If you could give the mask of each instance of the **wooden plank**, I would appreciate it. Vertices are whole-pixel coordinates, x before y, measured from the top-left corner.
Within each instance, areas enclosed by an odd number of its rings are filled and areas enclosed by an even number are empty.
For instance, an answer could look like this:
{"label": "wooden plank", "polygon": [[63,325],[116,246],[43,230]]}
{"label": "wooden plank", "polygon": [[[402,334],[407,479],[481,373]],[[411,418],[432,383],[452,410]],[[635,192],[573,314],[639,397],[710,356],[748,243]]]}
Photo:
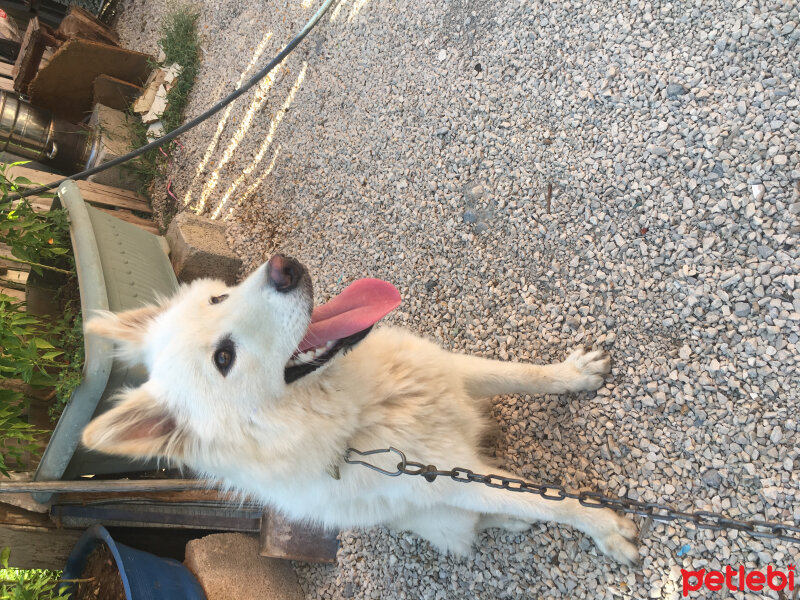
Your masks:
{"label": "wooden plank", "polygon": [[131,103],[143,93],[143,88],[116,78],[105,75],[99,75],[95,80],[93,84],[93,91],[94,103],[98,103],[117,110],[126,111],[130,108]]}
{"label": "wooden plank", "polygon": [[13,80],[5,77],[0,77],[0,90],[15,93],[14,84]]}
{"label": "wooden plank", "polygon": [[81,479],[66,481],[14,481],[0,480],[0,493],[7,493],[20,492],[25,493],[34,492],[55,493],[78,492],[82,493],[103,492],[139,492],[189,490],[207,490],[217,488],[217,483],[208,480],[176,479],[130,480],[103,480]]}
{"label": "wooden plank", "polygon": [[9,78],[13,78],[12,71],[13,73],[13,65],[5,62],[0,62],[0,75]]}
{"label": "wooden plank", "polygon": [[122,503],[114,501],[80,505],[53,504],[52,515],[61,524],[66,527],[83,528],[98,523],[120,526],[177,528],[184,529],[204,529],[220,531],[258,532],[261,520],[259,507],[241,507],[235,504],[208,505],[204,503],[174,504],[126,501]]}
{"label": "wooden plank", "polygon": [[28,272],[10,269],[5,273],[0,275],[0,285],[21,290],[25,290],[25,286],[28,278]]}
{"label": "wooden plank", "polygon": [[0,285],[0,293],[4,294],[4,295],[12,297],[18,300],[25,301],[25,292],[23,291]]}
{"label": "wooden plank", "polygon": [[[94,205],[105,206],[113,208],[123,208],[145,213],[152,214],[152,210],[147,201],[142,195],[135,192],[101,184],[79,180],[77,184],[85,201]],[[7,169],[7,175],[26,178],[35,183],[41,185],[64,179],[64,176],[28,168],[23,166],[15,166]]]}
{"label": "wooden plank", "polygon": [[78,37],[118,46],[120,41],[117,33],[97,19],[96,17],[87,11],[75,5],[71,5],[66,16],[63,18],[56,32],[68,38]]}
{"label": "wooden plank", "polygon": [[[0,275],[10,270],[24,271],[28,272],[30,270],[29,266],[23,263],[19,263],[11,260],[0,259]],[[4,243],[0,242],[0,255],[13,257],[13,253],[10,246]]]}
{"label": "wooden plank", "polygon": [[73,492],[58,494],[58,504],[76,504],[93,503],[105,500],[119,501],[124,500],[143,500],[166,503],[213,502],[242,504],[240,498],[234,494],[212,489],[200,489],[196,490],[154,491],[104,492],[85,493]]}
{"label": "wooden plank", "polygon": [[261,556],[309,562],[335,563],[338,548],[337,531],[326,531],[321,528],[290,521],[280,514],[267,507],[262,516],[261,523],[259,552]]}
{"label": "wooden plank", "polygon": [[38,19],[34,16],[29,22],[12,72],[13,78],[13,89],[27,95],[29,85],[37,73],[45,48],[44,31]]}
{"label": "wooden plank", "polygon": [[56,529],[49,529],[32,527],[0,526],[0,539],[3,545],[11,549],[9,563],[11,567],[26,569],[43,569],[58,570],[63,569],[70,552],[82,533],[82,530]]}
{"label": "wooden plank", "polygon": [[55,114],[73,122],[80,122],[92,109],[93,83],[99,74],[106,74],[139,85],[143,84],[151,70],[150,63],[153,59],[149,55],[101,43],[75,38],[64,43],[53,55],[48,63],[41,67],[29,86],[29,92],[32,104],[49,109]]}
{"label": "wooden plank", "polygon": [[59,529],[47,513],[29,511],[17,506],[0,503],[0,545],[11,547],[10,566],[20,568],[32,568],[61,569],[72,547],[82,532]]}

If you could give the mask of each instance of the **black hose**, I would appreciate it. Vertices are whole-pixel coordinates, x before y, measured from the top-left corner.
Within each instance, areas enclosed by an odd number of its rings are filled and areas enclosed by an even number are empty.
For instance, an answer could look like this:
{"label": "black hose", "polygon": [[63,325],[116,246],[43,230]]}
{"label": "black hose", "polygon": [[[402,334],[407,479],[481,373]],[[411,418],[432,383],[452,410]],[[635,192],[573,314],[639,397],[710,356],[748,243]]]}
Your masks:
{"label": "black hose", "polygon": [[215,114],[248,91],[284,60],[314,27],[336,0],[326,0],[323,4],[307,23],[303,29],[264,67],[259,71],[245,84],[199,116],[157,139],[127,154],[100,165],[55,182],[40,187],[27,190],[8,199],[13,200],[43,193],[59,186],[66,181],[82,179],[133,159],[174,139]]}

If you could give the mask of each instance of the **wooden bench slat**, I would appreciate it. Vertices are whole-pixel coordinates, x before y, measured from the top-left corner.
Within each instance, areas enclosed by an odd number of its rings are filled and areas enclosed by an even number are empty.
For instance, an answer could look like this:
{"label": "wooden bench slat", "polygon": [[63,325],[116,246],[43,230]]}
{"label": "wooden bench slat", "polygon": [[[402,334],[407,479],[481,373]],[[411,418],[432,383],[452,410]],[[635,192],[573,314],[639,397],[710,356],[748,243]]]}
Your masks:
{"label": "wooden bench slat", "polygon": [[[78,186],[85,201],[91,204],[133,210],[152,215],[152,210],[145,198],[136,192],[96,183],[84,181],[76,181]],[[19,177],[24,177],[37,184],[47,184],[62,179],[63,176],[21,166],[15,166],[8,169],[7,174]]]}

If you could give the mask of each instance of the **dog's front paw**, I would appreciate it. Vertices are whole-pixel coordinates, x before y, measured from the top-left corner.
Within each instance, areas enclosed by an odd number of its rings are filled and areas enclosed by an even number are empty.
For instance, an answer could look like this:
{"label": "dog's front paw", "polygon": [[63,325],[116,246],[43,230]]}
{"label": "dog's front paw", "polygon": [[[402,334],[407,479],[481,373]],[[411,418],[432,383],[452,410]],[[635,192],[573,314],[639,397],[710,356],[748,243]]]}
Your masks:
{"label": "dog's front paw", "polygon": [[595,509],[601,512],[596,522],[592,536],[599,549],[606,555],[623,564],[633,564],[638,563],[640,559],[637,547],[634,542],[637,534],[637,529],[634,523],[628,518],[617,514],[609,509]]}
{"label": "dog's front paw", "polygon": [[610,371],[610,357],[605,351],[597,350],[588,352],[582,348],[578,348],[571,353],[561,365],[567,370],[568,376],[569,391],[586,391],[595,390],[601,387],[605,377]]}

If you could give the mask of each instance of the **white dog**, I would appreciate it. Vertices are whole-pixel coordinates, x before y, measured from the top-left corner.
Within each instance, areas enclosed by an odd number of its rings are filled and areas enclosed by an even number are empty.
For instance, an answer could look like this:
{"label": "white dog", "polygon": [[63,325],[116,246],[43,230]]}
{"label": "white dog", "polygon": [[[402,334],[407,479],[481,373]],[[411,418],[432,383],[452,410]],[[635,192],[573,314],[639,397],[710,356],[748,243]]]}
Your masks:
{"label": "white dog", "polygon": [[[306,269],[293,259],[277,255],[233,289],[216,280],[199,280],[185,286],[166,304],[96,317],[89,322],[86,331],[116,340],[123,359],[146,365],[150,379],[139,388],[123,391],[116,406],[92,421],[83,432],[83,444],[98,451],[135,457],[167,457],[275,507],[290,518],[315,522],[334,528],[364,528],[379,525],[416,533],[444,552],[468,553],[479,530],[495,526],[521,532],[539,519],[569,524],[590,535],[604,553],[625,564],[638,560],[634,523],[610,510],[583,507],[575,500],[551,501],[534,494],[495,489],[479,483],[458,483],[442,476],[431,482],[412,476],[389,477],[342,460],[346,449],[399,448],[412,460],[442,468],[465,467],[477,473],[515,477],[494,467],[479,448],[491,420],[485,398],[501,394],[546,394],[598,389],[609,370],[609,358],[601,352],[574,351],[563,363],[544,366],[502,362],[450,353],[410,333],[388,327],[369,332],[372,325],[401,302],[398,292],[388,282],[362,279],[312,313],[312,286]],[[371,461],[393,471],[397,455],[371,455]]]}

